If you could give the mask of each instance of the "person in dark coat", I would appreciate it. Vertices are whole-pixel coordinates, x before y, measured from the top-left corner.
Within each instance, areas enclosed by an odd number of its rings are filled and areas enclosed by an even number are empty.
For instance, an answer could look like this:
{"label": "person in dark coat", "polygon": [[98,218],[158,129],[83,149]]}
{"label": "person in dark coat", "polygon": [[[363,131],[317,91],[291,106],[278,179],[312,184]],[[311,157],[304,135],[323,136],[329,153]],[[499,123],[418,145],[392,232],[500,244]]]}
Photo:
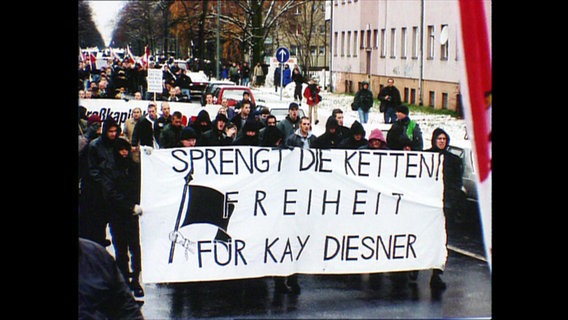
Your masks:
{"label": "person in dark coat", "polygon": [[258,121],[253,118],[247,120],[243,126],[242,130],[242,134],[238,135],[234,141],[233,140],[233,145],[242,146],[260,146],[259,133],[259,129],[260,127]]}
{"label": "person in dark coat", "polygon": [[281,69],[280,65],[275,69],[274,74],[274,80],[275,92],[278,92],[278,87],[280,86],[281,82]]}
{"label": "person in dark coat", "polygon": [[79,236],[92,240],[104,246],[108,246],[110,242],[106,237],[106,228],[113,208],[109,204],[106,197],[107,191],[111,189],[111,181],[106,173],[115,168],[115,157],[114,144],[120,135],[121,129],[117,122],[112,118],[108,117],[104,122],[102,128],[102,134],[97,138],[91,141],[88,146],[87,153],[88,173],[85,177],[79,205]]}
{"label": "person in dark coat", "polygon": [[183,128],[182,121],[182,113],[179,111],[175,111],[172,115],[171,122],[167,124],[162,130],[160,136],[160,148],[174,148],[182,146],[180,138],[181,136],[181,132]]}
{"label": "person in dark coat", "polygon": [[[447,150],[450,144],[450,137],[442,128],[437,128],[433,131],[431,141],[432,147],[424,151],[440,153],[444,155],[443,166],[443,174],[444,192],[443,197],[445,221],[450,217],[459,215],[464,206],[465,196],[463,192],[463,178],[464,168],[462,160],[456,155]],[[430,280],[430,288],[438,290],[444,290],[446,286],[445,282],[440,278],[443,273],[442,269],[433,269]],[[418,271],[413,271],[409,274],[410,280],[416,280],[418,275]]]}
{"label": "person in dark coat", "polygon": [[260,130],[260,141],[261,139],[260,145],[264,147],[284,147],[284,135],[277,127],[277,118],[273,115],[269,115],[266,120],[266,126]]}
{"label": "person in dark coat", "polygon": [[342,149],[358,149],[363,146],[368,144],[368,140],[364,137],[366,133],[362,124],[355,120],[351,126],[349,136],[345,138],[338,144],[337,148]]}
{"label": "person in dark coat", "polygon": [[409,113],[409,108],[405,105],[399,105],[396,111],[397,121],[392,125],[387,134],[387,145],[389,149],[396,150],[403,150],[404,148],[402,143],[405,139],[406,136],[411,142],[411,150],[418,151],[422,151],[423,147],[423,142],[422,133],[419,124],[415,121],[410,119],[408,115]]}
{"label": "person in dark coat", "polygon": [[297,100],[299,105],[301,105],[301,102],[303,97],[302,95],[303,83],[307,83],[300,71],[298,67],[296,66],[293,71],[292,78],[292,80],[295,84],[294,97],[294,101],[296,101]]}
{"label": "person in dark coat", "polygon": [[144,318],[140,306],[135,300],[126,282],[116,264],[113,258],[108,251],[97,243],[87,239],[79,238],[78,243],[78,319],[122,319],[143,320]]}
{"label": "person in dark coat", "polygon": [[334,116],[338,123],[337,135],[338,135],[340,141],[346,137],[348,137],[350,132],[350,128],[345,126],[344,125],[344,114],[343,112],[340,108],[336,108],[332,110],[332,116]]}
{"label": "person in dark coat", "polygon": [[197,142],[197,146],[226,146],[232,144],[232,138],[226,136],[225,131],[226,124],[229,122],[225,114],[219,113],[216,117],[212,124],[212,129],[207,131],[203,132],[200,138]]}
{"label": "person in dark coat", "polygon": [[399,91],[394,85],[394,79],[390,78],[387,81],[387,85],[383,87],[380,91],[378,95],[378,99],[381,103],[380,107],[380,111],[384,113],[384,123],[393,123],[397,120],[395,112],[397,107],[402,103],[401,96]]}
{"label": "person in dark coat", "polygon": [[203,108],[198,114],[196,118],[190,125],[194,130],[198,136],[198,141],[201,136],[202,134],[212,128],[212,124],[210,116],[208,112],[204,109]]}
{"label": "person in dark coat", "polygon": [[336,148],[340,141],[338,133],[339,124],[335,117],[332,115],[327,118],[325,128],[326,126],[326,131],[315,139],[313,146],[314,148],[323,149],[332,149]]}
{"label": "person in dark coat", "polygon": [[357,109],[359,116],[360,121],[363,125],[368,122],[368,117],[369,111],[372,107],[374,102],[373,99],[373,94],[369,87],[369,82],[363,80],[361,89],[357,92],[354,98],[353,104]]}
{"label": "person in dark coat", "polygon": [[[112,209],[110,219],[110,231],[115,252],[116,262],[126,281],[127,280],[136,297],[140,297],[144,296],[144,292],[140,284],[139,279],[142,267],[141,262],[141,256],[139,222],[138,216],[142,214],[142,210],[139,205],[140,201],[140,189],[141,179],[140,164],[135,162],[131,156],[131,144],[125,139],[118,137],[114,145],[115,166],[108,173],[110,184],[110,189],[106,191],[106,200]],[[130,273],[129,264],[131,261],[132,273]]]}
{"label": "person in dark coat", "polygon": [[156,148],[160,145],[158,145],[159,136],[157,136],[158,132],[156,129],[158,116],[157,115],[157,108],[155,102],[150,102],[147,108],[147,115],[141,117],[141,118],[136,124],[133,131],[131,144],[136,151],[139,146],[146,146]]}

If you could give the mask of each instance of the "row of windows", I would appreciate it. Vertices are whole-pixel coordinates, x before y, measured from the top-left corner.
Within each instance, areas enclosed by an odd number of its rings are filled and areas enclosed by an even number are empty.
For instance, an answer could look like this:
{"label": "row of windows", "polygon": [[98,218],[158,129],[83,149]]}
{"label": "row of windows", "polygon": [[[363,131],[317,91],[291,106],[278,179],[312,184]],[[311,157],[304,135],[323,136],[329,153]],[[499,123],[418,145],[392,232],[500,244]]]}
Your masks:
{"label": "row of windows", "polygon": [[[370,30],[350,31],[335,32],[333,51],[334,56],[340,55],[350,57],[358,57],[358,50],[379,50],[381,59],[387,57],[387,47],[389,57],[395,59],[399,53],[401,59],[407,59],[409,55],[413,59],[418,59],[420,52],[420,34],[418,26],[413,26],[409,31],[405,26],[399,29],[393,28],[389,30],[384,28],[379,31],[378,29]],[[426,59],[434,59],[436,55],[436,48],[439,48],[440,56],[440,60],[449,60],[450,44],[448,36],[449,32],[447,23],[439,26],[440,33],[436,34],[435,26],[431,25],[427,27],[427,36],[425,46]],[[455,57],[457,60],[457,51]]]}

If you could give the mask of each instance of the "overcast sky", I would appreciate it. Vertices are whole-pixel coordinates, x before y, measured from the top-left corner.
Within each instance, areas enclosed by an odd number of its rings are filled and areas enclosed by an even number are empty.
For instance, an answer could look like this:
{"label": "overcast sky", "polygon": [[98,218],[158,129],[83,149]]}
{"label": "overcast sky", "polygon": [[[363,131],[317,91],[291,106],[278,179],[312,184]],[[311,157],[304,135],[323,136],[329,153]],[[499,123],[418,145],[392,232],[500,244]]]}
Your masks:
{"label": "overcast sky", "polygon": [[102,36],[106,46],[110,44],[111,37],[114,26],[117,20],[119,11],[126,3],[126,1],[87,1],[92,9],[92,13],[93,19],[98,29]]}

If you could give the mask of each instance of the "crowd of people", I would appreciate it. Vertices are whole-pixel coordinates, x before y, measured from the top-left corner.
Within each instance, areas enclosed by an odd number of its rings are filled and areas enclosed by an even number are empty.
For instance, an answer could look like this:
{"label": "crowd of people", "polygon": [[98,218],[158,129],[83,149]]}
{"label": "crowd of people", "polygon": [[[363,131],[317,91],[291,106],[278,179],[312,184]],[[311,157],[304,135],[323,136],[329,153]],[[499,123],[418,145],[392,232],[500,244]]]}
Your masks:
{"label": "crowd of people", "polygon": [[[237,108],[222,102],[217,113],[212,115],[203,109],[189,121],[180,111],[171,112],[169,101],[149,101],[145,113],[139,108],[132,109],[132,115],[121,128],[113,118],[100,119],[95,113],[87,118],[87,110],[79,105],[79,236],[105,247],[113,244],[118,270],[136,298],[145,296],[140,282],[141,264],[139,218],[143,213],[140,203],[140,152],[142,146],[158,149],[207,146],[256,146],[276,148],[354,149],[424,150],[422,132],[418,123],[409,117],[409,109],[406,105],[385,103],[385,122],[394,120],[386,136],[379,128],[373,129],[368,136],[362,123],[366,123],[370,109],[368,95],[372,106],[373,101],[368,84],[364,83],[362,91],[356,95],[354,103],[357,107],[361,121],[354,121],[350,128],[343,125],[343,109],[336,108],[326,120],[324,133],[315,136],[312,131],[312,118],[318,125],[317,104],[321,99],[318,86],[312,78],[303,94],[310,108],[309,116],[299,117],[299,103],[295,101],[289,104],[287,117],[278,122],[268,109],[256,110],[251,107],[250,98],[240,101]],[[462,208],[462,176],[464,168],[461,159],[448,151],[450,137],[441,127],[433,131],[431,148],[424,151],[444,153],[444,213],[449,216]],[[275,289],[282,293],[300,293],[300,288],[296,276],[275,278]],[[389,102],[397,99],[390,78],[389,83],[379,94],[378,98]],[[440,277],[442,270],[433,270],[430,283],[433,288],[445,288],[445,284]],[[104,91],[98,85],[97,97],[105,97]],[[417,272],[409,272],[409,279],[416,280]],[[98,83],[104,82],[106,77],[102,71]],[[110,231],[111,240],[106,238],[107,225]],[[183,71],[169,70],[175,74]]]}

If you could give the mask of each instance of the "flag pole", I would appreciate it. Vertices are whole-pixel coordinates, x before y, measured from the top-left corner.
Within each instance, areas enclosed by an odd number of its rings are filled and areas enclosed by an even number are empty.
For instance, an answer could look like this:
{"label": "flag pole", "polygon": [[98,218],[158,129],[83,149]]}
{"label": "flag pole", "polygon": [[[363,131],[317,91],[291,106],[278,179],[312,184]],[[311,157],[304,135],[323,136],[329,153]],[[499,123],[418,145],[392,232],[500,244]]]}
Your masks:
{"label": "flag pole", "polygon": [[[182,214],[186,196],[188,192],[189,186],[189,184],[192,179],[193,170],[193,166],[192,168],[184,178],[185,182],[185,183],[181,200],[175,225],[173,233],[178,231],[181,220],[181,216]],[[171,264],[173,260],[173,257],[175,249],[175,238],[171,243],[169,258],[168,263]],[[189,190],[190,195],[189,196],[188,205],[191,201],[191,190]]]}

